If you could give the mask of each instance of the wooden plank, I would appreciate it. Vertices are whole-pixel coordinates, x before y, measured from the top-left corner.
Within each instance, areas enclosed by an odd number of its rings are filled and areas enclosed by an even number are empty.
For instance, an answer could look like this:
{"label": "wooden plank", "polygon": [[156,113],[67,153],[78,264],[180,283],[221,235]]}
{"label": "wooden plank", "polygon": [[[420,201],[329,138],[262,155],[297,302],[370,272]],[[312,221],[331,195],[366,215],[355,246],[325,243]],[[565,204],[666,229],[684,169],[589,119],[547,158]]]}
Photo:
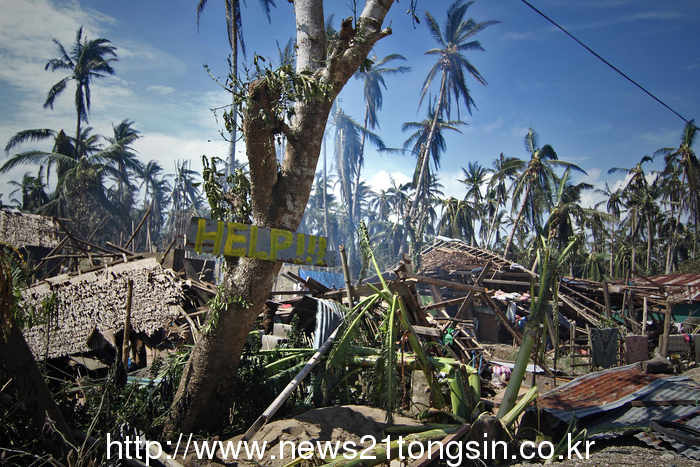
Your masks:
{"label": "wooden plank", "polygon": [[[470,291],[465,299],[460,306],[456,314],[456,318],[464,318],[465,316],[470,319],[474,318],[469,306],[475,297],[475,292]],[[481,286],[482,282],[485,280],[485,277],[490,269],[492,264],[492,260],[489,260],[480,273],[475,282],[477,286]]]}
{"label": "wooden plank", "polygon": [[454,290],[473,291],[479,293],[486,292],[486,289],[482,287],[466,284],[449,281],[420,275],[412,275],[406,280],[412,280],[429,285],[434,285],[436,286],[449,288]]}
{"label": "wooden plank", "polygon": [[421,326],[417,325],[413,325],[414,330],[419,334],[427,336],[440,337],[441,335],[440,330],[432,327]]}
{"label": "wooden plank", "polygon": [[607,318],[611,318],[612,317],[612,313],[610,296],[609,287],[607,281],[603,281],[602,283],[602,287],[604,296],[605,306],[605,313]]}
{"label": "wooden plank", "polygon": [[[429,287],[431,294],[432,297],[435,302],[439,302],[443,301],[442,295],[437,285],[433,284],[429,284]],[[448,313],[446,312],[445,308],[438,308],[438,312],[444,317],[450,317]]]}
{"label": "wooden plank", "polygon": [[425,311],[450,306],[462,303],[466,297],[459,297],[453,299],[441,301],[441,302],[428,305],[422,308]]}

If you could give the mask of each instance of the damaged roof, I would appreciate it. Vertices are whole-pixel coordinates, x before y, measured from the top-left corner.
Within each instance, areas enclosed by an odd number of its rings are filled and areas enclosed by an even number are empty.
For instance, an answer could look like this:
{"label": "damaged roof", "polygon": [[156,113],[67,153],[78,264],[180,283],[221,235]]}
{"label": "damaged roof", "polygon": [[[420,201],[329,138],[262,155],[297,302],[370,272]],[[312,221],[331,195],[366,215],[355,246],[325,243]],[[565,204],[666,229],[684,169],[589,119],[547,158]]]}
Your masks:
{"label": "damaged roof", "polygon": [[470,246],[465,241],[437,236],[433,241],[424,246],[421,250],[421,266],[419,272],[423,274],[430,273],[448,273],[452,271],[465,271],[484,266],[491,260],[494,270],[510,270],[513,263],[489,251]]}
{"label": "damaged roof", "polygon": [[143,332],[150,336],[156,331],[167,326],[180,314],[183,292],[181,284],[172,270],[162,268],[154,257],[119,264],[95,271],[70,276],[65,274],[43,281],[23,291],[26,306],[34,306],[38,313],[44,302],[55,293],[56,300],[54,309],[50,311],[50,316],[40,318],[49,321],[48,336],[46,323],[34,325],[23,333],[36,359],[41,360],[90,351],[89,341],[96,331],[104,335],[109,332],[117,332],[123,329],[126,312],[127,284],[129,279],[133,280],[131,320],[132,329],[136,332]]}
{"label": "damaged roof", "polygon": [[18,248],[27,247],[35,247],[54,248],[60,243],[59,230],[53,218],[39,215],[14,212],[2,209],[0,212],[0,242],[8,244]]}

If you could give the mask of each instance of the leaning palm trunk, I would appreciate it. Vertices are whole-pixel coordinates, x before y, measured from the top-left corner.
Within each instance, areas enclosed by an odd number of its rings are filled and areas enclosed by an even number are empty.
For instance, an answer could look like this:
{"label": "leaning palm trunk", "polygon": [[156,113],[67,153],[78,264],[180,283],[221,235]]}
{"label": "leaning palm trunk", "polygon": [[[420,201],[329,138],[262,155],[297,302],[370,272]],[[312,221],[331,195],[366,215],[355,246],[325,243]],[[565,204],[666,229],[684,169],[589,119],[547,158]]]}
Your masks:
{"label": "leaning palm trunk", "polygon": [[[418,207],[420,198],[424,193],[427,188],[427,173],[430,157],[430,153],[437,130],[437,126],[444,103],[444,99],[446,90],[447,74],[443,71],[439,96],[427,140],[421,149],[420,160],[420,169],[417,180],[414,176],[415,188],[414,198],[406,215],[406,229],[409,234],[410,244],[409,248],[411,253],[417,253],[416,245],[420,240],[422,234],[424,218],[415,219],[419,211]],[[418,229],[415,228],[414,223],[418,219]]]}
{"label": "leaning palm trunk", "polygon": [[508,258],[508,257],[514,236],[524,212],[527,203],[530,190],[530,186],[528,183],[523,199],[523,201],[517,215],[515,220],[514,220],[512,229],[510,234],[507,240],[505,248],[503,255],[504,258]]}

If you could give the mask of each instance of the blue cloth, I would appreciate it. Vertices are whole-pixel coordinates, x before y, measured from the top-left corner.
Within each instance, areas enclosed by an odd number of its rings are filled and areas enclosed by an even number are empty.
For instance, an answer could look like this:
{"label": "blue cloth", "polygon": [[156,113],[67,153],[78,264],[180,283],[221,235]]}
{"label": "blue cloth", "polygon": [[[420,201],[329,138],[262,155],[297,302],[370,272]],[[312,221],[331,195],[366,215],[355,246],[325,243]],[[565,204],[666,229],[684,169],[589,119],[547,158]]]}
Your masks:
{"label": "blue cloth", "polygon": [[299,276],[304,279],[311,278],[322,284],[330,289],[338,289],[344,286],[344,276],[339,273],[334,273],[319,271],[313,271],[303,270],[299,269]]}

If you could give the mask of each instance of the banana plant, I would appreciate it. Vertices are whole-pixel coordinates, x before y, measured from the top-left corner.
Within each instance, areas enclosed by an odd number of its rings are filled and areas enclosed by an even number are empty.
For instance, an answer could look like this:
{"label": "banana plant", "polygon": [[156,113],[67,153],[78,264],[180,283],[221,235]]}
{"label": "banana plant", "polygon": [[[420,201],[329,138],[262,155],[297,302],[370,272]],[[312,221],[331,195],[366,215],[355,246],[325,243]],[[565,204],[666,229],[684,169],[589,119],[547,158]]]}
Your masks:
{"label": "banana plant", "polygon": [[511,377],[498,412],[497,417],[502,420],[513,408],[523,380],[527,365],[538,335],[540,326],[544,320],[548,304],[552,300],[557,301],[556,284],[560,269],[564,266],[569,256],[574,250],[578,243],[578,238],[572,241],[559,251],[552,246],[548,240],[542,237],[542,246],[537,252],[538,261],[541,266],[540,285],[536,294],[534,281],[531,286],[531,298],[530,318],[524,330],[522,341]]}
{"label": "banana plant", "polygon": [[339,336],[327,362],[327,369],[350,366],[354,349],[352,345],[358,333],[362,320],[372,308],[381,305],[386,307],[376,340],[381,343],[379,354],[376,358],[367,357],[364,362],[366,366],[374,366],[377,376],[377,385],[381,393],[380,399],[387,412],[387,422],[392,425],[392,412],[396,404],[399,384],[397,366],[397,348],[398,324],[404,330],[416,359],[428,382],[435,407],[441,409],[447,405],[437,376],[408,319],[404,302],[400,296],[391,292],[383,276],[372,251],[366,226],[362,222],[359,229],[363,254],[367,262],[371,263],[379,277],[381,289],[371,286],[374,293],[357,304],[340,329]]}

